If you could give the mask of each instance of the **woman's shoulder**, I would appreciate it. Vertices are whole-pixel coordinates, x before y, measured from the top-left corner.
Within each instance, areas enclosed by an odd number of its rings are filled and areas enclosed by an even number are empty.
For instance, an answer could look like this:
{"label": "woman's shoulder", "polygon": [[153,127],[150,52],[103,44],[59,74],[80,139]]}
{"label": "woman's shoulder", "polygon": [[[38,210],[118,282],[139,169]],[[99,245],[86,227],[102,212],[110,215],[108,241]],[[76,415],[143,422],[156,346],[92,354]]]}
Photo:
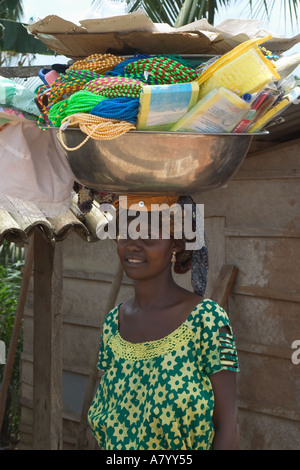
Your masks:
{"label": "woman's shoulder", "polygon": [[212,311],[220,314],[226,311],[215,301],[209,298],[204,298],[201,303],[201,306],[204,311]]}
{"label": "woman's shoulder", "polygon": [[203,330],[208,328],[211,329],[218,329],[224,326],[229,325],[229,321],[228,316],[226,312],[218,303],[213,300],[209,298],[205,298],[198,302],[191,314],[190,319],[194,326],[199,327]]}
{"label": "woman's shoulder", "polygon": [[222,306],[221,306],[215,301],[209,298],[205,298],[198,306],[199,314],[199,319],[202,329],[218,330],[223,327],[227,326],[231,329],[229,317],[228,317],[227,313]]}
{"label": "woman's shoulder", "polygon": [[115,329],[119,328],[118,327],[118,320],[119,304],[109,311],[105,317],[102,328],[103,335],[109,335],[115,332]]}
{"label": "woman's shoulder", "polygon": [[199,295],[194,293],[190,291],[186,291],[185,294],[185,302],[184,300],[185,305],[190,307],[190,311],[194,310],[198,312],[202,315],[210,312],[216,315],[226,315],[225,311],[218,303],[213,300],[209,298],[200,297]]}

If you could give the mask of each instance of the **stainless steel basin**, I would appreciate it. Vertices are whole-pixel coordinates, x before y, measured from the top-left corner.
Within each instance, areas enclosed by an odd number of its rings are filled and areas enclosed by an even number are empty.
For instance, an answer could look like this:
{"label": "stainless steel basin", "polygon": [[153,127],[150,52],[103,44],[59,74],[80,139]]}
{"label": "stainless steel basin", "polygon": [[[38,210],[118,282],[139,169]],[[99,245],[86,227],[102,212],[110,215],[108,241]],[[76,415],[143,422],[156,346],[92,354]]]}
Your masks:
{"label": "stainless steel basin", "polygon": [[[192,194],[212,190],[222,186],[235,174],[245,158],[253,137],[249,134],[208,134],[164,132],[129,131],[124,135],[113,140],[107,140],[101,141],[91,138],[76,151],[64,150],[67,161],[74,176],[75,180],[88,187],[104,192],[122,194],[155,194],[160,193],[181,195]],[[76,147],[86,138],[86,134],[77,129],[67,129],[61,133],[65,145],[70,148]]]}

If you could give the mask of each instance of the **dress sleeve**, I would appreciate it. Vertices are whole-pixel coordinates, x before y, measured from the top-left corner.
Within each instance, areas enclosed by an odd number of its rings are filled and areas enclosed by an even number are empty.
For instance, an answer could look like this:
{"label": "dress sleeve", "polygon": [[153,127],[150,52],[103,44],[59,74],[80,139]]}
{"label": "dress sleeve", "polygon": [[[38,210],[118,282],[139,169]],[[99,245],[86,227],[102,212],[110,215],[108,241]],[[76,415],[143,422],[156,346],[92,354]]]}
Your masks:
{"label": "dress sleeve", "polygon": [[97,368],[102,371],[106,371],[109,367],[111,360],[111,354],[109,346],[109,341],[111,337],[114,333],[117,326],[117,318],[118,306],[116,308],[109,312],[105,319],[102,327],[102,331],[99,348],[99,354],[98,359]]}
{"label": "dress sleeve", "polygon": [[102,332],[100,342],[98,359],[97,368],[102,371],[104,371],[107,369],[108,363],[107,359],[107,354],[105,350],[104,334]]}
{"label": "dress sleeve", "polygon": [[229,319],[225,310],[212,300],[206,300],[204,303],[204,308],[201,317],[201,326],[200,337],[202,362],[204,371],[209,375],[211,375],[222,370],[228,370],[238,372],[239,370],[238,360],[235,342],[235,338],[233,334]]}

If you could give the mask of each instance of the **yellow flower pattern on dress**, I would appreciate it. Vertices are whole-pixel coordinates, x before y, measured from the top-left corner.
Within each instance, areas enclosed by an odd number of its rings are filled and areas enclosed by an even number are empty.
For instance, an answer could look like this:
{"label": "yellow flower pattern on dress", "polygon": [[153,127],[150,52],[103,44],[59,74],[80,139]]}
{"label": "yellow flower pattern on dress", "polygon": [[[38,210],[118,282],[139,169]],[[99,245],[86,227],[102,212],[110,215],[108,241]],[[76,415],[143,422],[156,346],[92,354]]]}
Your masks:
{"label": "yellow flower pattern on dress", "polygon": [[[140,343],[133,343],[123,340],[118,331],[118,306],[111,310],[105,319],[100,347],[98,369],[105,371],[88,414],[89,424],[101,449],[112,450],[191,450],[211,449],[214,433],[212,418],[214,406],[214,397],[209,375],[225,369],[238,372],[238,364],[235,341],[227,314],[218,304],[211,300],[205,299],[197,305],[182,325],[169,335],[159,340]],[[230,332],[226,333],[219,331],[222,326],[228,326]]]}

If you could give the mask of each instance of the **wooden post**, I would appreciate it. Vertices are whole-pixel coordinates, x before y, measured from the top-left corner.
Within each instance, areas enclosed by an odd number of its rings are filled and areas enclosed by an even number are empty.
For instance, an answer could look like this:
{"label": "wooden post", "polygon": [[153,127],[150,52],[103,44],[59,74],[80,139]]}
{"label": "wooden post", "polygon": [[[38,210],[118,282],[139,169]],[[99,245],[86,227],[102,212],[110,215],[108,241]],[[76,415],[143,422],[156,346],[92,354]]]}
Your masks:
{"label": "wooden post", "polygon": [[62,300],[62,242],[52,243],[46,239],[41,229],[36,228],[34,234],[34,316],[33,365],[33,446],[34,450],[55,450],[62,449],[63,442],[62,437],[62,314],[61,310]]}
{"label": "wooden post", "polygon": [[31,237],[27,253],[21,282],[21,286],[17,309],[14,321],[14,324],[10,341],[7,359],[4,369],[3,377],[0,390],[0,430],[1,432],[5,412],[8,388],[9,387],[14,364],[18,341],[20,333],[24,310],[32,268],[33,262],[33,237]]}
{"label": "wooden post", "polygon": [[218,303],[222,307],[226,310],[226,306],[228,299],[231,292],[238,272],[238,267],[231,265],[223,265],[220,271],[218,279],[216,285],[215,285],[211,295],[211,299]]}

